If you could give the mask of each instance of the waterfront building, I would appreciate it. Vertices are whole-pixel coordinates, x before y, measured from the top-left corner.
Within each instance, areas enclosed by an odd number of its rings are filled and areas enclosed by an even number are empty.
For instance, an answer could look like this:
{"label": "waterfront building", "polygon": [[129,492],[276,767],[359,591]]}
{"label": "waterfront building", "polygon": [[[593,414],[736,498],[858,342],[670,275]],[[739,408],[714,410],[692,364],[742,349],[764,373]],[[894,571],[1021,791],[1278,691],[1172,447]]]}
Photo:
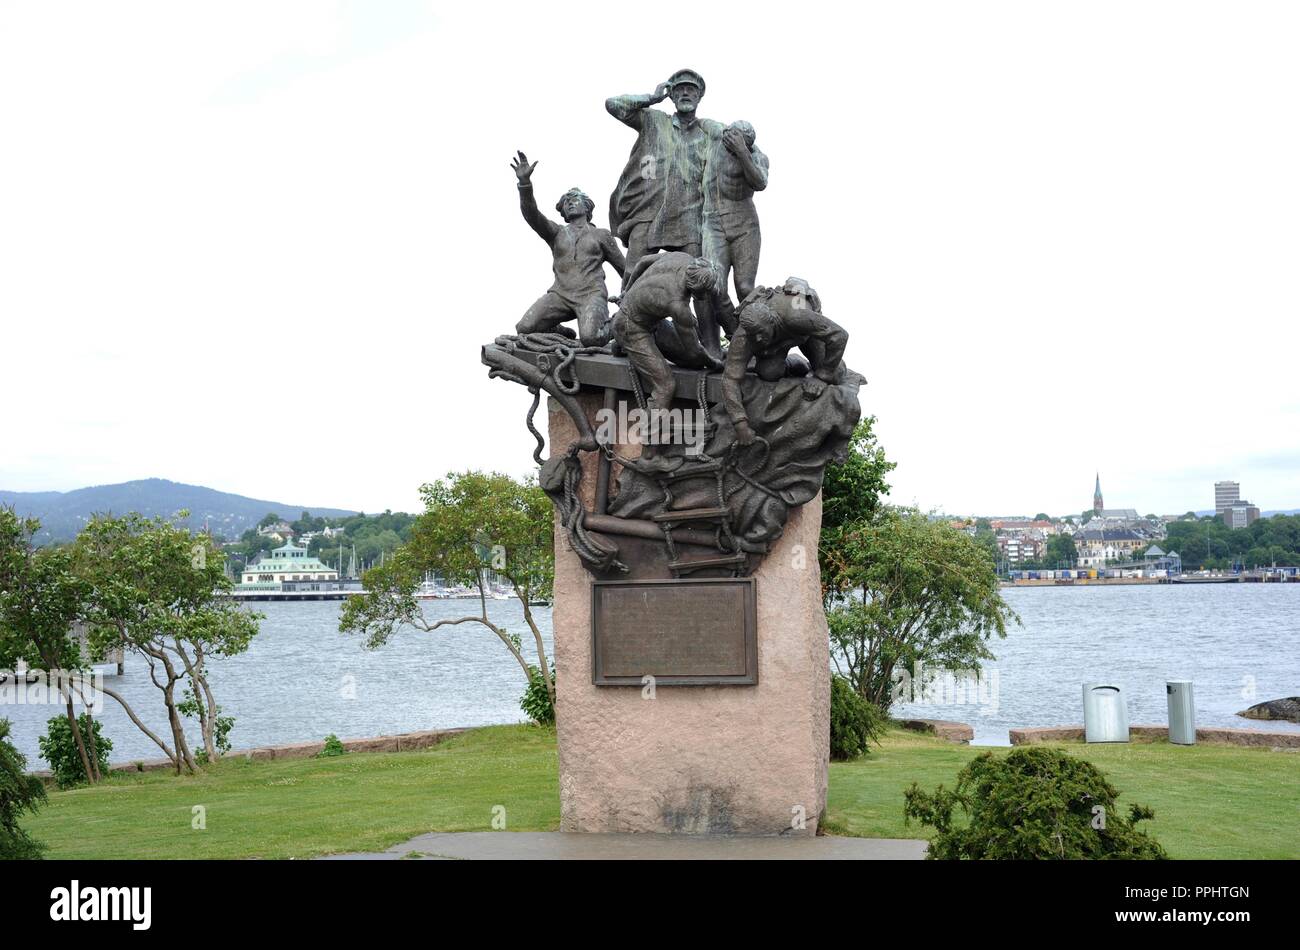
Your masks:
{"label": "waterfront building", "polygon": [[999,536],[996,541],[1003,557],[1010,563],[1017,564],[1027,561],[1041,559],[1044,548],[1044,542],[1040,539],[1027,536]]}
{"label": "waterfront building", "polygon": [[1099,518],[1091,521],[1073,535],[1078,557],[1078,564],[1082,567],[1104,566],[1109,561],[1128,560],[1136,550],[1146,545],[1149,541],[1141,533],[1126,525]]}
{"label": "waterfront building", "polygon": [[1182,574],[1181,556],[1176,552],[1165,553],[1158,545],[1152,544],[1143,555],[1143,569],[1146,576],[1154,576],[1161,572],[1171,575]]}
{"label": "waterfront building", "polygon": [[296,546],[290,542],[270,552],[255,563],[244,568],[237,590],[280,590],[285,583],[309,581],[338,581],[338,572],[314,557],[309,557],[306,548]]}
{"label": "waterfront building", "polygon": [[1234,530],[1248,527],[1260,518],[1260,511],[1258,507],[1245,500],[1237,500],[1220,514],[1221,518],[1229,528]]}
{"label": "waterfront building", "polygon": [[1215,504],[1215,512],[1216,516],[1222,517],[1226,511],[1241,501],[1240,496],[1240,484],[1235,481],[1216,481],[1214,486]]}

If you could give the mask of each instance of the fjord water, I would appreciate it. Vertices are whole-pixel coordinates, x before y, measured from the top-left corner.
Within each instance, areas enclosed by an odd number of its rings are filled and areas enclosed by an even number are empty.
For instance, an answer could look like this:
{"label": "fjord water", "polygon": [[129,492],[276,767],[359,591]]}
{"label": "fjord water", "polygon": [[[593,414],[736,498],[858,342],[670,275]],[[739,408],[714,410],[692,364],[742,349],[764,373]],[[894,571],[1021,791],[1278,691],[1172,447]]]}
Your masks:
{"label": "fjord water", "polygon": [[[1131,723],[1166,723],[1166,679],[1193,679],[1198,725],[1300,730],[1300,725],[1242,719],[1234,713],[1259,701],[1300,694],[1300,584],[1228,585],[1020,588],[1003,592],[1024,623],[991,645],[998,659],[985,663],[988,703],[897,704],[894,715],[958,720],[974,726],[977,743],[1006,743],[1008,728],[1082,724],[1081,683],[1108,682],[1124,687]],[[379,650],[366,651],[356,637],[338,633],[339,602],[255,604],[266,619],[246,655],[212,661],[214,690],[225,712],[237,718],[231,738],[235,749],[320,739],[331,733],[350,738],[417,730],[524,721],[518,702],[524,682],[521,670],[492,631],[471,623],[429,633],[406,630]],[[128,656],[125,676],[105,681],[128,697],[149,726],[162,736],[165,724],[160,700],[142,660]],[[112,761],[158,758],[161,754],[110,699],[105,701],[104,732],[114,743]],[[0,716],[12,719],[14,739],[33,767],[40,767],[37,739],[59,707],[0,705]],[[489,601],[489,617],[522,637],[525,656],[533,659],[532,639],[517,601]],[[424,601],[425,616],[431,621],[473,613],[475,601]],[[550,651],[550,609],[534,608]],[[979,699],[974,693],[950,698]]]}
{"label": "fjord water", "polygon": [[[1167,725],[1166,681],[1192,679],[1197,725],[1300,731],[1300,724],[1245,719],[1234,714],[1256,703],[1300,693],[1300,584],[1228,584],[1194,585],[1070,586],[1005,589],[1004,597],[1020,617],[1023,626],[1010,626],[1007,637],[989,644],[997,659],[983,664],[987,687],[979,692],[994,702],[946,704],[917,702],[895,705],[894,716],[949,719],[972,725],[976,744],[1006,744],[1008,729],[1037,726],[1082,725],[1082,683],[1118,684],[1127,697],[1129,723]],[[963,697],[952,690],[948,699]]]}
{"label": "fjord water", "polygon": [[[406,629],[378,650],[365,650],[359,637],[338,632],[340,601],[310,601],[298,603],[266,602],[249,605],[266,616],[248,651],[236,657],[209,659],[213,690],[224,713],[237,719],[230,737],[234,749],[319,740],[332,733],[346,739],[420,730],[526,721],[518,705],[524,684],[523,672],[496,635],[478,623],[449,626],[432,633]],[[127,655],[124,676],[105,676],[105,685],[123,694],[147,725],[165,740],[170,736],[160,692],[150,681],[148,668],[139,657]],[[104,699],[103,731],[114,743],[111,762],[161,758],[163,752],[131,722],[113,699]],[[0,716],[13,720],[13,739],[32,767],[41,767],[37,740],[60,707],[0,705]],[[525,657],[535,662],[532,636],[517,600],[487,601],[491,621],[522,637]],[[476,600],[431,600],[422,602],[427,622],[475,614],[479,606]],[[550,653],[550,608],[533,608]],[[191,744],[197,741],[197,729],[189,730]]]}

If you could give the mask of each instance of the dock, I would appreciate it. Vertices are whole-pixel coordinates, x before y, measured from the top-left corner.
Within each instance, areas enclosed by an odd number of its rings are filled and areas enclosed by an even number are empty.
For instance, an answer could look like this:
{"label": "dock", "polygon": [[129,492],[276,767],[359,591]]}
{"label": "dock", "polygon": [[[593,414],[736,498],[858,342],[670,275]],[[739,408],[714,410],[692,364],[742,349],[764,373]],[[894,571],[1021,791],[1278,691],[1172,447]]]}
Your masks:
{"label": "dock", "polygon": [[236,601],[319,601],[328,600],[339,601],[366,594],[363,589],[284,591],[261,590],[255,591],[242,591],[236,590],[220,595]]}

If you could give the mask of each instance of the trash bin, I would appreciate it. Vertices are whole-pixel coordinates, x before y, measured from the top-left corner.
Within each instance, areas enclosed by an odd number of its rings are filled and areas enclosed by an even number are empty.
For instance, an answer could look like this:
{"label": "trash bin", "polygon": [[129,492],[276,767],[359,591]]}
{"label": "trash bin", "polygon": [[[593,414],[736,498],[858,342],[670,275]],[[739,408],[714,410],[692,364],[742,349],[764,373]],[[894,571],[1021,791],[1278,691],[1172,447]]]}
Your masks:
{"label": "trash bin", "polygon": [[1090,743],[1101,742],[1129,742],[1129,727],[1125,698],[1119,686],[1104,684],[1083,684],[1083,698],[1086,741]]}
{"label": "trash bin", "polygon": [[1194,746],[1196,739],[1193,682],[1188,680],[1168,681],[1166,686],[1167,692],[1169,735],[1170,743]]}

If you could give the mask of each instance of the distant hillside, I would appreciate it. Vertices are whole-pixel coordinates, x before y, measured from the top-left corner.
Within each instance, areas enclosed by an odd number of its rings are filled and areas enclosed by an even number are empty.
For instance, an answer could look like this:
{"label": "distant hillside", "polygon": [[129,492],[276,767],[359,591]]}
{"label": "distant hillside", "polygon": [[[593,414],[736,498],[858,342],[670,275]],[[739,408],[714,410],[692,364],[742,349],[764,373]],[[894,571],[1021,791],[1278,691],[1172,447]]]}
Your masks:
{"label": "distant hillside", "polygon": [[20,516],[39,518],[43,527],[37,540],[41,542],[71,540],[93,514],[108,513],[119,515],[133,511],[150,517],[159,516],[169,517],[183,509],[191,512],[187,524],[193,528],[201,528],[206,522],[214,534],[233,539],[258,523],[267,513],[274,512],[293,522],[306,510],[316,517],[337,518],[355,515],[355,511],[260,500],[203,487],[183,484],[161,479],[145,479],[112,485],[90,487],[66,492],[17,492],[0,490],[0,505],[12,506]]}

